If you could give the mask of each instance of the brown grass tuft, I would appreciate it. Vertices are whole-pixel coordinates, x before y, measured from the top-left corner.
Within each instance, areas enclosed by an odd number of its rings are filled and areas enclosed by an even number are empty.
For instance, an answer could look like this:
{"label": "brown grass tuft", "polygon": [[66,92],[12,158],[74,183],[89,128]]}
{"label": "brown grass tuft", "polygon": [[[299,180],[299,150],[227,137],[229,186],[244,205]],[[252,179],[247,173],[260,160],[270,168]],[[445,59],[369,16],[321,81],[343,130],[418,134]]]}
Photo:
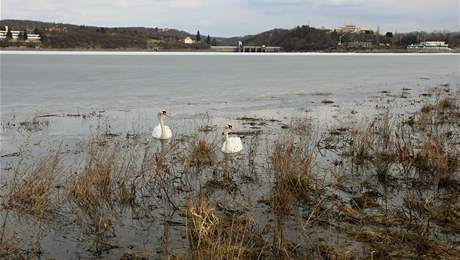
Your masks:
{"label": "brown grass tuft", "polygon": [[111,184],[113,177],[115,154],[115,150],[105,150],[92,143],[90,146],[88,157],[82,173],[76,176],[71,179],[68,187],[70,200],[80,209],[80,216],[82,223],[86,223],[88,221],[95,226],[96,231],[108,229],[111,225],[110,217],[105,213],[112,193]]}
{"label": "brown grass tuft", "polygon": [[54,193],[56,192],[56,186],[58,166],[60,159],[57,152],[56,154],[37,163],[33,170],[29,173],[25,172],[21,173],[16,173],[8,195],[6,204],[7,208],[12,209],[18,212],[35,216],[40,218],[45,216],[45,213],[55,208],[56,204],[52,201]]}
{"label": "brown grass tuft", "polygon": [[300,198],[305,198],[310,190],[315,189],[316,181],[312,172],[315,157],[312,151],[309,150],[307,146],[302,147],[294,144],[293,139],[289,139],[284,142],[280,142],[276,143],[271,156],[271,165],[277,181],[277,185],[284,186],[280,191],[284,191],[288,190]]}
{"label": "brown grass tuft", "polygon": [[261,233],[252,219],[246,214],[223,217],[218,216],[210,206],[204,195],[201,195],[198,202],[194,202],[193,200],[189,200],[187,207],[187,235],[189,242],[189,257],[195,259],[241,259],[256,258],[263,256],[265,241]]}
{"label": "brown grass tuft", "polygon": [[191,144],[188,160],[188,162],[192,165],[200,166],[204,166],[208,165],[209,166],[213,165],[216,158],[214,148],[206,140],[202,139],[199,140]]}

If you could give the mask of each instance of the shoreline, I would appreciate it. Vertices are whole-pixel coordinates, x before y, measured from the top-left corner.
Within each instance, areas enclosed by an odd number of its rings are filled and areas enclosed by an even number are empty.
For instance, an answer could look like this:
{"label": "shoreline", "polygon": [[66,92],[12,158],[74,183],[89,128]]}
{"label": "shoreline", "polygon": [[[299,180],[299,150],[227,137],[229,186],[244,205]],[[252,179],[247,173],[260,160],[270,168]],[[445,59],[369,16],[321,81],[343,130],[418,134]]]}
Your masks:
{"label": "shoreline", "polygon": [[144,49],[84,49],[80,48],[74,49],[35,48],[37,49],[17,48],[0,48],[0,53],[46,53],[108,53],[112,54],[119,53],[138,54],[136,53],[149,54],[199,54],[197,55],[203,54],[207,55],[211,54],[222,55],[316,55],[318,54],[322,55],[359,54],[388,54],[392,55],[407,54],[460,54],[460,49],[438,50],[427,50],[423,51],[419,50],[393,49],[387,49],[353,50],[314,51],[302,52],[267,52],[263,53],[249,52],[234,52],[214,51],[210,49],[195,50],[193,49],[175,49],[155,51]]}
{"label": "shoreline", "polygon": [[459,55],[460,51],[446,52],[284,52],[262,53],[257,53],[227,52],[199,51],[159,51],[125,50],[64,50],[58,49],[48,50],[18,50],[20,49],[10,50],[0,49],[0,54],[15,55],[17,54],[22,55],[32,54],[33,55],[153,55],[182,55],[186,56],[191,55],[211,55],[234,56],[345,56],[349,55],[368,56],[405,56],[426,55],[424,56],[433,55]]}

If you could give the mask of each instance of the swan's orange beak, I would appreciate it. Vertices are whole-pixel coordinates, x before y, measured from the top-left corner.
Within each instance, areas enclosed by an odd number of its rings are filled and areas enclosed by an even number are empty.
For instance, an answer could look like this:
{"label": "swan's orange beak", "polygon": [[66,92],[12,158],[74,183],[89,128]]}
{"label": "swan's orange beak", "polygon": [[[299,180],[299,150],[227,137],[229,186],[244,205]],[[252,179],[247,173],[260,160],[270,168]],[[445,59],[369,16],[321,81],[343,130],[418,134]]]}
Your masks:
{"label": "swan's orange beak", "polygon": [[171,115],[171,114],[167,112],[165,115],[166,117],[170,117]]}

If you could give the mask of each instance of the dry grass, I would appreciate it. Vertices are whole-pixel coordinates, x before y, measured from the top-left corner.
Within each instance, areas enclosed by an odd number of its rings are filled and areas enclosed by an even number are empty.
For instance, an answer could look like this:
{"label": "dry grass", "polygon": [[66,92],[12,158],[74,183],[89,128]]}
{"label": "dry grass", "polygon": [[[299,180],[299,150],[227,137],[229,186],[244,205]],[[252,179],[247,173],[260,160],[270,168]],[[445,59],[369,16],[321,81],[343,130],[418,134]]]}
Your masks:
{"label": "dry grass", "polygon": [[270,205],[277,224],[274,234],[277,241],[275,249],[281,252],[286,256],[291,255],[287,253],[292,245],[285,239],[283,229],[284,222],[288,220],[292,216],[296,216],[298,207],[309,205],[319,196],[324,186],[323,180],[318,178],[313,172],[315,157],[314,150],[306,145],[300,145],[294,142],[292,137],[283,139],[275,143],[270,158],[270,166],[276,181],[271,191],[270,200]]}
{"label": "dry grass", "polygon": [[[2,232],[0,239],[0,259],[40,259],[43,253],[41,249],[40,243],[42,238],[40,235],[40,224],[37,223],[37,225],[31,228],[30,233],[24,235],[29,238],[25,241],[20,241],[22,240],[14,227],[9,233]],[[25,246],[24,248],[23,243]]]}
{"label": "dry grass", "polygon": [[303,141],[307,138],[311,137],[313,131],[312,126],[313,128],[312,120],[307,113],[303,116],[293,118],[290,122],[288,126],[289,132],[292,136],[294,136],[298,137]]}
{"label": "dry grass", "polygon": [[436,138],[422,145],[421,151],[415,155],[414,164],[417,169],[422,173],[427,173],[445,175],[454,167],[450,167],[450,162],[453,162],[453,159],[447,154],[443,151],[443,147]]}
{"label": "dry grass", "polygon": [[306,199],[310,190],[314,190],[318,188],[318,183],[312,171],[315,158],[315,154],[306,146],[302,146],[296,145],[292,139],[287,139],[287,140],[276,143],[271,156],[271,166],[277,181],[277,185],[284,187],[279,191],[290,191],[297,197]]}
{"label": "dry grass", "polygon": [[[6,186],[3,206],[18,213],[42,218],[58,207],[57,176],[66,176],[67,201],[62,212],[56,212],[72,219],[79,219],[80,228],[90,234],[88,241],[95,242],[88,251],[98,256],[120,246],[115,252],[127,259],[142,255],[142,250],[125,251],[125,245],[118,245],[112,237],[123,236],[120,218],[131,217],[141,225],[150,226],[164,212],[172,212],[162,237],[164,258],[180,255],[187,259],[222,259],[297,258],[303,257],[332,259],[371,258],[436,258],[457,259],[459,252],[453,246],[460,227],[458,175],[460,163],[458,106],[453,98],[437,96],[434,102],[427,103],[419,113],[411,114],[413,125],[404,124],[405,118],[383,114],[363,129],[314,132],[309,117],[292,119],[288,131],[280,130],[287,136],[269,136],[265,156],[258,152],[258,139],[254,138],[245,155],[219,160],[217,145],[209,141],[210,134],[185,138],[158,147],[156,152],[151,148],[156,144],[104,134],[98,139],[92,140],[84,152],[85,160],[70,173],[59,167],[61,160],[57,155],[37,163],[31,171],[19,173]],[[22,254],[40,256],[40,243],[36,243],[27,251],[14,234],[0,239],[0,254],[20,258]],[[326,145],[317,145],[311,137],[315,134],[327,136]],[[154,257],[152,245],[144,245],[145,258]],[[336,181],[329,174],[335,170],[341,172]],[[262,221],[266,224],[262,230],[255,221]],[[226,208],[222,202],[227,200],[232,207]],[[141,238],[133,242],[138,249]],[[187,199],[201,194],[197,200]],[[224,181],[216,180],[222,174]],[[241,208],[243,199],[247,206]],[[271,138],[276,140],[272,147]],[[192,171],[200,174],[186,174]]]}
{"label": "dry grass", "polygon": [[372,124],[363,131],[359,131],[358,129],[352,129],[351,133],[350,150],[346,153],[353,157],[353,162],[357,165],[364,165],[365,162],[372,160],[372,152],[373,146],[372,148],[373,137],[372,132],[373,134]]}
{"label": "dry grass", "polygon": [[383,229],[378,229],[362,228],[360,229],[347,231],[353,238],[369,245],[375,253],[372,255],[376,258],[411,258],[458,259],[460,256],[460,251],[446,244],[431,240],[426,237],[423,232],[421,233],[408,232],[406,231],[400,232]]}
{"label": "dry grass", "polygon": [[199,139],[199,140],[191,144],[191,146],[189,150],[190,151],[188,161],[189,161],[191,165],[200,166],[212,166],[215,161],[216,157],[215,152],[215,148],[205,140],[203,139]]}
{"label": "dry grass", "polygon": [[81,224],[89,224],[94,225],[95,231],[106,230],[111,226],[111,219],[107,211],[112,193],[111,184],[114,172],[114,163],[116,154],[115,150],[101,148],[96,142],[91,142],[85,165],[82,172],[76,176],[73,176],[69,182],[68,188],[69,192],[69,198],[73,204],[77,206],[80,211],[80,218]]}
{"label": "dry grass", "polygon": [[187,256],[196,259],[240,259],[257,258],[263,256],[266,250],[264,238],[254,222],[250,217],[245,214],[241,215],[235,215],[228,217],[218,216],[210,206],[207,199],[202,194],[197,203],[190,199],[187,206],[187,234],[190,248]]}
{"label": "dry grass", "polygon": [[460,234],[460,205],[459,207],[460,202],[458,196],[452,196],[452,201],[439,203],[439,201],[433,202],[423,203],[422,208],[424,213],[433,221],[443,228],[444,233],[449,233]]}
{"label": "dry grass", "polygon": [[10,235],[5,235],[4,232],[0,238],[0,258],[5,259],[25,259],[25,255],[19,244],[17,235],[16,231],[12,231]]}
{"label": "dry grass", "polygon": [[276,216],[284,217],[289,216],[294,209],[297,201],[296,196],[290,188],[287,183],[284,183],[277,185],[273,188],[270,200],[271,206]]}
{"label": "dry grass", "polygon": [[456,99],[452,97],[443,97],[437,101],[437,108],[441,110],[452,110],[457,108]]}
{"label": "dry grass", "polygon": [[57,202],[52,200],[57,198],[55,198],[57,180],[60,158],[57,152],[56,154],[46,159],[39,161],[35,166],[31,172],[16,172],[14,177],[10,186],[11,187],[6,200],[6,206],[8,209],[12,209],[20,213],[32,215],[40,218],[45,217],[45,213],[49,212],[55,208]]}

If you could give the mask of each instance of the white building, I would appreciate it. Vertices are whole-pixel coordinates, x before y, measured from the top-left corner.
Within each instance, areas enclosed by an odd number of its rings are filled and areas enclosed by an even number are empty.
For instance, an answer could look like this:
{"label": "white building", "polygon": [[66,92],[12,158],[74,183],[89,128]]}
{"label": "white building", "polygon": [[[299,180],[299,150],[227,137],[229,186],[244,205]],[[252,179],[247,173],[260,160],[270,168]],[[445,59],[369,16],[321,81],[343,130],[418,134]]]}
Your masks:
{"label": "white building", "polygon": [[351,25],[345,25],[336,29],[337,32],[346,33],[355,33],[359,32],[363,29],[356,25]]}
{"label": "white building", "polygon": [[184,43],[188,45],[193,44],[195,42],[191,37],[187,37],[184,39]]}
{"label": "white building", "polygon": [[27,35],[27,41],[34,41],[32,42],[40,41],[41,38],[39,34],[29,33]]}
{"label": "white building", "polygon": [[[5,26],[5,30],[1,31],[0,32],[0,38],[1,40],[6,39],[8,31],[8,26]],[[12,38],[13,40],[17,40],[19,35],[22,32],[20,31],[11,31]]]}
{"label": "white building", "polygon": [[448,45],[446,42],[440,41],[424,41],[426,42],[422,42],[419,44],[412,44],[407,47],[407,48],[412,49],[449,49]]}
{"label": "white building", "polygon": [[448,44],[446,42],[440,41],[427,41],[422,43],[425,48],[448,48]]}
{"label": "white building", "polygon": [[7,31],[8,33],[8,26],[5,26],[5,30],[0,30],[0,40],[6,39]]}
{"label": "white building", "polygon": [[[40,41],[41,38],[39,34],[29,33],[27,33],[27,41]],[[1,31],[0,32],[0,40],[2,40],[6,39],[8,31],[8,26],[5,26],[5,30]],[[24,32],[22,31],[11,31],[12,39],[13,40],[18,40],[20,34]]]}

